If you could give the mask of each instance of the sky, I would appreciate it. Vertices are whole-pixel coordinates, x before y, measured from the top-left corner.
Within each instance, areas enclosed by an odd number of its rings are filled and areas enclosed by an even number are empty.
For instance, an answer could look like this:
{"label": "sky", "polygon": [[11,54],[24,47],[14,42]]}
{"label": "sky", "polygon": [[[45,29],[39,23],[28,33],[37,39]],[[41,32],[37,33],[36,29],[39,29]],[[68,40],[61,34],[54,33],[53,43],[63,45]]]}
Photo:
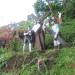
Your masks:
{"label": "sky", "polygon": [[11,23],[18,22],[23,21],[21,20],[26,20],[27,16],[28,15],[35,12],[34,11],[33,4],[37,1],[35,0],[0,0],[0,27]]}

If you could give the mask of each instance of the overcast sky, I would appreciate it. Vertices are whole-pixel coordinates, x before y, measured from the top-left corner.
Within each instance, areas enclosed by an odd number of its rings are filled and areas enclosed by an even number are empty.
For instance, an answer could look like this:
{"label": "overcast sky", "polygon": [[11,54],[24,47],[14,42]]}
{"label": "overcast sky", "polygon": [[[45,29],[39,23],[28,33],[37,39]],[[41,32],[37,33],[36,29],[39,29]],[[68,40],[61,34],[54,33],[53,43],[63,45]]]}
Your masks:
{"label": "overcast sky", "polygon": [[26,20],[26,16],[29,14],[33,13],[34,11],[34,9],[32,5],[34,4],[36,0],[0,0],[0,27],[10,23],[22,21],[20,20]]}

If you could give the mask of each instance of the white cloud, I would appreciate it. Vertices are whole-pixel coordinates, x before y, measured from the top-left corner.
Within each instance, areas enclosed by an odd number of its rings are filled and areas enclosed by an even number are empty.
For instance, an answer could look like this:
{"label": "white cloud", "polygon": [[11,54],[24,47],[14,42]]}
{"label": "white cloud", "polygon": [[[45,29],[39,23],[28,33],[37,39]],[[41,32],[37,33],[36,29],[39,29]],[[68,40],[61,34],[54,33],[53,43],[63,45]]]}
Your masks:
{"label": "white cloud", "polygon": [[34,12],[32,5],[33,5],[36,0],[0,0],[0,26],[5,25],[11,22],[16,22],[26,19],[26,16],[31,13]]}

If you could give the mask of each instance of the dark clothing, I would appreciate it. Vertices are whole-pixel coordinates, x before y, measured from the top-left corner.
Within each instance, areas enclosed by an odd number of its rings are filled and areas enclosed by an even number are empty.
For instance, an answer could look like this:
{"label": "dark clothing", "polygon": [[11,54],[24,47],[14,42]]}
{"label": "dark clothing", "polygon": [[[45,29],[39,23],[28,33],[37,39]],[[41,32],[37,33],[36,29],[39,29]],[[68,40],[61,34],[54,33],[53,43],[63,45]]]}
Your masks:
{"label": "dark clothing", "polygon": [[25,43],[30,43],[28,42],[32,43],[32,36],[30,35],[26,35],[25,38]]}

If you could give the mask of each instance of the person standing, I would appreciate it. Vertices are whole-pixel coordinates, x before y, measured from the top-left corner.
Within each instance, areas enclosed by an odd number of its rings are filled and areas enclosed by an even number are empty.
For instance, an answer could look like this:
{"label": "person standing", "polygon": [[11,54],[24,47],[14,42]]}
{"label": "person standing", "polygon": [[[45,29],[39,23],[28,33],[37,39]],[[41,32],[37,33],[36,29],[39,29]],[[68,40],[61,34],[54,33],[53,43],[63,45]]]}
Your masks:
{"label": "person standing", "polygon": [[31,52],[32,46],[32,35],[31,30],[28,30],[28,32],[24,32],[24,39],[23,50],[23,54],[26,47],[27,42],[28,44],[29,52]]}
{"label": "person standing", "polygon": [[51,21],[51,26],[52,24],[51,28],[53,37],[54,48],[55,50],[59,50],[60,45],[61,43],[59,38],[59,34],[60,30],[58,25],[60,24],[58,24],[53,21],[52,23]]}

